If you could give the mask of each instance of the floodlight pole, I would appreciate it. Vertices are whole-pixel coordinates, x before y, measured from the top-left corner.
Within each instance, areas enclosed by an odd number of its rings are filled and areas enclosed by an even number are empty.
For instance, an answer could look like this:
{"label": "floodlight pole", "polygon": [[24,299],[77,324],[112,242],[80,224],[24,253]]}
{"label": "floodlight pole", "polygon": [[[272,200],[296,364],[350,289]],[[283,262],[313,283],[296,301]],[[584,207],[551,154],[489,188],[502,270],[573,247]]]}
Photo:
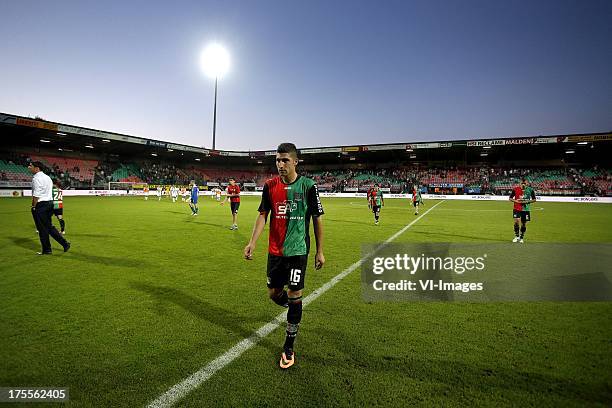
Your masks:
{"label": "floodlight pole", "polygon": [[212,150],[215,150],[216,132],[216,120],[217,100],[217,88],[218,78],[216,75],[215,80],[215,89],[214,106],[213,127],[213,133]]}

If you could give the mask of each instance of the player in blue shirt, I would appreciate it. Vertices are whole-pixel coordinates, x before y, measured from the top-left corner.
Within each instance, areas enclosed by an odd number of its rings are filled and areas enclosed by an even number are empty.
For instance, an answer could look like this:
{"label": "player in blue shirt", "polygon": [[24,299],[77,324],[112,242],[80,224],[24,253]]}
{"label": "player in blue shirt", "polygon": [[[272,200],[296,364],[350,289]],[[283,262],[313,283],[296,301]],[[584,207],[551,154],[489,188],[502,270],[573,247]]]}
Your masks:
{"label": "player in blue shirt", "polygon": [[197,185],[194,180],[193,182],[192,180],[191,185],[192,185],[191,192],[190,208],[191,208],[193,217],[198,215],[198,200],[199,190]]}

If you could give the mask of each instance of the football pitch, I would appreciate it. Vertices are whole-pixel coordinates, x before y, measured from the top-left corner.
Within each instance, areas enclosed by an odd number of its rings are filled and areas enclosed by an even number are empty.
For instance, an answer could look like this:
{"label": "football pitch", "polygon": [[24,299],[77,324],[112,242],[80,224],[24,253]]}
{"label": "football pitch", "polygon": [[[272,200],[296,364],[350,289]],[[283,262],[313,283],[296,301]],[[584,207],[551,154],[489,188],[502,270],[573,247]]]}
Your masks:
{"label": "football pitch", "polygon": [[[230,210],[208,197],[201,197],[199,217],[191,216],[187,203],[136,197],[64,197],[67,238],[73,245],[67,254],[52,240],[54,255],[48,258],[34,255],[41,248],[29,210],[29,199],[0,199],[1,306],[0,387],[69,387],[70,407],[145,406],[274,319],[282,310],[267,298],[266,281],[267,230],[260,238],[253,261],[241,257],[256,217],[259,197],[243,197],[239,215],[239,230],[232,232]],[[359,268],[306,306],[296,345],[296,365],[285,372],[277,367],[284,336],[283,324],[180,400],[176,406],[414,406],[612,406],[612,303],[602,302],[517,302],[495,303],[392,302],[367,303],[362,300]],[[315,272],[311,253],[306,279],[306,296],[362,258],[361,243],[383,242],[416,219],[407,200],[387,199],[377,227],[364,199],[323,199],[326,265]],[[431,210],[396,238],[394,242],[509,242],[513,237],[511,202],[442,201],[429,200],[420,212]],[[524,246],[534,242],[612,243],[612,204],[534,203]]]}

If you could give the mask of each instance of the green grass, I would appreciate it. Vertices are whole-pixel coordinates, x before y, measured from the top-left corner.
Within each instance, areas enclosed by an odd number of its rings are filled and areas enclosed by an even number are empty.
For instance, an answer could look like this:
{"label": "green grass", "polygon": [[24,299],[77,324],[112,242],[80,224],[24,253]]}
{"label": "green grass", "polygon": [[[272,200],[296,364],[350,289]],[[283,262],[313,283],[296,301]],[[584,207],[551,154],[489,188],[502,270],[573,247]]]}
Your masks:
{"label": "green grass", "polygon": [[[33,254],[40,249],[26,199],[0,199],[1,306],[0,386],[70,386],[70,406],[143,406],[272,319],[281,310],[267,299],[265,283],[267,232],[260,240],[254,261],[243,261],[241,252],[249,238],[258,203],[255,197],[242,198],[238,231],[230,231],[230,209],[203,198],[199,217],[190,217],[187,204],[137,198],[67,197],[64,203],[68,237],[73,246],[65,255],[55,242],[53,257],[38,257]],[[608,303],[364,303],[361,297],[360,274],[357,270],[306,308],[296,345],[298,364],[286,373],[276,367],[285,331],[278,329],[181,401],[178,406],[411,406],[609,406],[612,402],[612,305]],[[326,267],[316,272],[310,264],[306,280],[306,295],[361,258],[361,242],[382,242],[415,218],[404,200],[388,200],[381,216],[381,226],[374,227],[364,199],[324,199]],[[396,242],[505,242],[512,238],[511,205],[503,202],[445,201],[398,238]],[[612,242],[612,205],[538,202],[526,237],[528,242]]]}

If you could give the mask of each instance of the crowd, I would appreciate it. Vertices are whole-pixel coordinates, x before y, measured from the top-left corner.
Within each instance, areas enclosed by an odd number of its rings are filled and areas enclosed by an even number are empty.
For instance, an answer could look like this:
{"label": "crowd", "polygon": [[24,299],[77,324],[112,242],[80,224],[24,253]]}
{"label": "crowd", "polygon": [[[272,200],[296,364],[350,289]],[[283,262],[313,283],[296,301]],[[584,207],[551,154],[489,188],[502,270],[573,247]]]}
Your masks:
{"label": "crowd", "polygon": [[[314,179],[320,190],[334,192],[365,191],[376,185],[396,193],[412,191],[413,185],[423,186],[428,192],[462,193],[471,191],[483,194],[504,194],[523,178],[527,178],[539,193],[570,195],[612,195],[612,173],[608,169],[560,167],[548,168],[520,168],[485,166],[481,167],[458,167],[453,165],[429,167],[422,165],[403,165],[399,163],[389,168],[357,169],[351,168],[316,171],[312,168],[302,170],[301,174]],[[202,186],[208,183],[226,183],[229,176],[234,177],[239,184],[262,185],[265,180],[275,174],[273,169],[254,169],[230,170],[222,168],[207,168],[195,166],[182,167],[176,164],[151,161],[124,163],[116,161],[98,161],[93,169],[91,180],[78,179],[73,176],[80,173],[80,167],[90,166],[91,161],[82,160],[83,166],[76,165],[63,168],[56,164],[48,167],[46,171],[49,176],[60,181],[64,188],[104,188],[111,181],[145,182],[150,184],[187,185],[192,179]],[[23,154],[2,154],[2,162],[20,166],[25,170],[29,157]],[[0,168],[0,181],[14,180],[5,168]]]}

